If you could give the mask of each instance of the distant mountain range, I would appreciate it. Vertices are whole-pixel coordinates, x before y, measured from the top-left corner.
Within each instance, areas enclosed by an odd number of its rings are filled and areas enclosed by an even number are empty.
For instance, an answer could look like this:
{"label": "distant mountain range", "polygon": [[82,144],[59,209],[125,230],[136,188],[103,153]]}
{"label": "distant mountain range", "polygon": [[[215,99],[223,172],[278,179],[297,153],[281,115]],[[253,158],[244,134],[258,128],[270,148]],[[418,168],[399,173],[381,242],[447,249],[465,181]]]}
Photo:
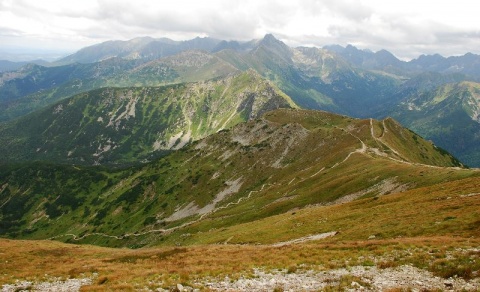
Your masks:
{"label": "distant mountain range", "polygon": [[[247,42],[225,41],[208,38],[200,38],[179,42],[166,39],[139,38],[128,41],[112,41],[85,48],[47,67],[36,65],[27,65],[16,71],[0,73],[0,120],[7,123],[2,127],[12,127],[9,121],[74,95],[105,87],[152,87],[189,82],[201,82],[214,79],[222,79],[252,69],[272,83],[292,99],[299,107],[325,110],[355,117],[368,117],[381,118],[392,116],[421,135],[451,152],[465,163],[472,166],[480,166],[476,145],[476,137],[480,136],[480,125],[476,116],[478,104],[474,90],[480,79],[480,56],[469,53],[460,57],[423,56],[408,62],[399,60],[387,51],[371,52],[353,47],[329,46],[323,48],[289,47],[272,35],[266,35],[263,39]],[[435,116],[429,107],[442,93],[441,99],[458,105],[455,116],[446,112],[451,107],[435,108]],[[466,102],[456,103],[457,91],[442,90],[443,87],[454,88],[465,88]],[[423,106],[412,107],[407,105],[416,104],[419,97]],[[428,115],[428,122],[419,122]],[[467,88],[461,84],[470,84]],[[455,137],[448,135],[455,132]]]}
{"label": "distant mountain range", "polygon": [[480,56],[471,53],[467,53],[462,56],[454,56],[446,58],[438,54],[432,55],[422,55],[416,59],[407,62],[399,60],[392,54],[384,49],[377,52],[373,52],[366,50],[360,50],[351,45],[344,47],[333,45],[324,48],[335,52],[344,58],[349,62],[364,69],[379,70],[395,74],[403,74],[409,76],[424,72],[453,73],[462,73],[478,79],[480,76]]}
{"label": "distant mountain range", "polygon": [[19,69],[26,65],[30,64],[34,64],[44,66],[49,66],[50,64],[49,62],[42,60],[25,61],[21,62],[16,62],[5,60],[0,60],[0,73],[3,72],[14,71]]}
{"label": "distant mountain range", "polygon": [[[16,62],[4,60],[0,60],[0,72],[16,70],[29,63],[45,66],[56,66],[74,63],[94,63],[113,58],[120,58],[128,60],[153,60],[173,55],[190,50],[200,50],[211,53],[215,53],[224,50],[233,50],[239,52],[248,52],[255,48],[262,40],[253,40],[245,42],[220,40],[207,37],[183,41],[176,41],[166,38],[140,37],[126,41],[108,41],[84,48],[75,53],[53,62],[38,60],[27,62]],[[470,53],[460,56],[444,57],[438,54],[430,55],[422,55],[408,62],[400,60],[391,53],[385,50],[374,52],[367,50],[361,50],[351,45],[344,47],[337,45],[326,45],[323,49],[337,54],[356,67],[372,70],[379,70],[396,74],[401,73],[409,75],[427,71],[445,73],[461,73],[477,77],[480,77],[480,56]],[[275,38],[269,34],[263,40]]]}

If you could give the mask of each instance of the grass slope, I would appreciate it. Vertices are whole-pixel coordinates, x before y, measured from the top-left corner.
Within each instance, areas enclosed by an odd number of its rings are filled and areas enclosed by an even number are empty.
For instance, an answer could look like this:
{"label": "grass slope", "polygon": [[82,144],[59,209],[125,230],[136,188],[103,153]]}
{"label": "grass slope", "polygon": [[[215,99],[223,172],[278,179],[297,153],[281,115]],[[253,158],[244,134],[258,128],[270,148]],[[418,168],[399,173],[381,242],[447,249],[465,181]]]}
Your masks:
{"label": "grass slope", "polygon": [[[206,289],[205,283],[223,280],[227,275],[231,280],[255,277],[253,269],[260,268],[269,271],[282,271],[291,275],[301,271],[329,271],[335,269],[361,266],[383,270],[408,265],[429,271],[435,275],[451,282],[451,277],[469,279],[478,278],[480,269],[480,255],[478,251],[480,228],[479,217],[480,196],[478,192],[480,182],[479,178],[470,178],[381,197],[377,199],[368,198],[340,205],[311,207],[224,229],[213,229],[187,238],[205,242],[220,242],[230,239],[229,244],[198,245],[183,247],[160,247],[135,250],[115,249],[86,245],[81,246],[50,241],[0,240],[0,283],[14,283],[18,280],[51,281],[55,277],[62,279],[93,277],[92,284],[84,287],[85,291],[111,290],[168,289],[179,284]],[[326,239],[276,247],[268,244],[279,241],[332,230],[340,231],[337,235]],[[350,276],[342,280],[330,281],[330,289],[336,291],[354,287],[350,283],[361,279]],[[409,289],[399,284],[395,288]],[[367,239],[372,235],[376,235],[375,239]]]}
{"label": "grass slope", "polygon": [[9,237],[39,239],[50,238],[103,245],[136,247],[159,244],[194,244],[205,240],[201,235],[212,229],[224,230],[240,224],[252,222],[308,206],[337,204],[363,198],[374,198],[379,196],[480,175],[479,171],[458,168],[458,162],[451,156],[389,119],[382,121],[354,119],[325,112],[283,109],[270,112],[263,117],[219,132],[147,165],[114,171],[98,170],[83,167],[36,165],[13,166],[2,171],[0,185],[2,234]]}

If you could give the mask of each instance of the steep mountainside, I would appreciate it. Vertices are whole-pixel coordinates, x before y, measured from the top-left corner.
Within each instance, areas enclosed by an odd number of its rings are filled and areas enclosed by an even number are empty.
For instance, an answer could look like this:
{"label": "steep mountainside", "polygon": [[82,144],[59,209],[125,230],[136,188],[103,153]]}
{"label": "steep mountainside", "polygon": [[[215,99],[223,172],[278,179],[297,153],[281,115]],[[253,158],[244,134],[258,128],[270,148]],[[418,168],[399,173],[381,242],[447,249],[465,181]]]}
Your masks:
{"label": "steep mountainside", "polygon": [[432,140],[438,145],[447,149],[467,165],[480,167],[480,84],[472,82],[461,82],[459,83],[453,83],[441,86],[433,90],[417,93],[412,95],[401,103],[398,107],[392,110],[389,114],[397,119],[404,125],[414,130],[422,136]]}
{"label": "steep mountainside", "polygon": [[103,88],[78,95],[34,113],[8,123],[0,125],[0,150],[5,154],[1,160],[9,161],[48,160],[81,164],[120,163],[135,162],[157,156],[164,150],[179,149],[189,142],[206,136],[241,122],[256,118],[267,111],[282,107],[295,107],[291,99],[251,70],[224,79],[206,82],[155,87]]}
{"label": "steep mountainside", "polygon": [[238,68],[242,70],[246,68],[253,68],[265,77],[274,82],[279,88],[290,96],[300,106],[306,108],[327,110],[358,117],[370,117],[383,103],[391,103],[390,96],[396,92],[401,80],[399,78],[365,70],[351,66],[348,62],[329,51],[316,48],[291,48],[271,35],[266,35],[249,53],[242,53],[231,50],[219,52],[217,55]]}
{"label": "steep mountainside", "polygon": [[[8,72],[0,74],[0,121],[9,120],[33,111],[44,106],[78,93],[108,85],[108,80],[112,77],[127,73],[143,62],[136,61],[128,61],[120,59],[110,59],[106,61],[93,64],[74,64],[56,67],[44,67],[31,64],[26,66],[15,72]],[[165,72],[167,76],[171,76],[171,72]]]}
{"label": "steep mountainside", "polygon": [[114,171],[98,168],[29,164],[2,167],[0,186],[1,233],[10,237],[33,238],[51,238],[118,246],[138,246],[189,239],[189,234],[224,228],[286,212],[301,207],[318,204],[337,204],[361,198],[374,197],[461,178],[480,175],[477,171],[448,167],[460,165],[453,157],[391,120],[359,120],[323,112],[281,109],[268,113],[263,117],[217,133],[145,166]]}

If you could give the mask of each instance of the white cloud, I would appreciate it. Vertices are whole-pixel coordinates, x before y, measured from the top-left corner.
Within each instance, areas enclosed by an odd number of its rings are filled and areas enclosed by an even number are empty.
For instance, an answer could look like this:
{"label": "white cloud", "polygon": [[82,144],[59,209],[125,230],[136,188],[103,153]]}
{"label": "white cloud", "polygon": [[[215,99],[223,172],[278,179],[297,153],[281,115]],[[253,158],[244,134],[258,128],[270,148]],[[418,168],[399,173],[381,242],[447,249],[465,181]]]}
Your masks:
{"label": "white cloud", "polygon": [[270,32],[292,45],[313,45],[320,46],[336,43],[343,45],[350,44],[374,50],[385,48],[401,58],[412,58],[421,54],[440,53],[444,55],[456,55],[468,52],[480,53],[479,20],[477,13],[480,9],[480,5],[470,0],[445,1],[381,0],[306,0],[302,1],[280,0],[209,0],[205,1],[183,0],[167,1],[145,0],[41,0],[0,0],[0,41],[3,50],[13,47],[26,46],[44,48],[51,46],[55,49],[72,50],[88,45],[112,39],[129,39],[140,36],[165,37],[176,39],[188,39],[198,36],[209,36],[222,39],[247,40],[260,37]]}

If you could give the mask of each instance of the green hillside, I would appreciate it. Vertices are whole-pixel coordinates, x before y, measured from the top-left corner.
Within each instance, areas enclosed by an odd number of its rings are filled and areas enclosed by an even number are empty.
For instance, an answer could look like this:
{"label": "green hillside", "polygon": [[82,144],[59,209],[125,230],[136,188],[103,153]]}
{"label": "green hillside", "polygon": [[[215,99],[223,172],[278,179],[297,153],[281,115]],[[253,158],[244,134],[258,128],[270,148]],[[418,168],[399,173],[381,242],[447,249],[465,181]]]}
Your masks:
{"label": "green hillside", "polygon": [[239,70],[219,58],[204,52],[194,51],[187,51],[176,55],[152,61],[146,60],[129,60],[117,58],[108,59],[100,62],[88,64],[72,64],[55,67],[44,67],[36,65],[29,65],[16,72],[0,73],[0,121],[7,121],[26,114],[76,94],[104,87],[133,87],[158,86],[188,82],[206,81],[215,78],[222,78],[232,74],[239,73]]}
{"label": "green hillside", "polygon": [[181,148],[187,143],[232,126],[240,122],[256,118],[267,111],[282,107],[294,107],[293,102],[284,94],[253,71],[248,71],[219,80],[155,87],[104,88],[83,93],[16,120],[0,125],[0,150],[5,154],[2,160],[12,162],[38,160],[46,160],[79,164],[122,164],[150,160],[166,151]]}
{"label": "green hillside", "polygon": [[397,119],[404,125],[412,129],[424,137],[433,141],[438,145],[446,149],[467,165],[478,167],[480,159],[480,121],[479,117],[480,109],[480,84],[472,82],[461,82],[457,83],[452,83],[437,87],[435,89],[413,95],[406,99],[397,107],[389,112],[390,115]]}
{"label": "green hillside", "polygon": [[453,157],[389,119],[383,121],[354,119],[325,112],[281,109],[254,120],[219,132],[147,165],[114,171],[106,169],[38,164],[26,164],[2,168],[0,197],[2,234],[9,237],[39,239],[49,238],[102,245],[136,247],[161,243],[172,244],[180,240],[189,244],[204,242],[204,239],[185,235],[205,232],[213,228],[219,229],[253,221],[312,205],[338,204],[362,198],[375,197],[462,178],[480,175],[477,171],[458,168],[459,164]]}

